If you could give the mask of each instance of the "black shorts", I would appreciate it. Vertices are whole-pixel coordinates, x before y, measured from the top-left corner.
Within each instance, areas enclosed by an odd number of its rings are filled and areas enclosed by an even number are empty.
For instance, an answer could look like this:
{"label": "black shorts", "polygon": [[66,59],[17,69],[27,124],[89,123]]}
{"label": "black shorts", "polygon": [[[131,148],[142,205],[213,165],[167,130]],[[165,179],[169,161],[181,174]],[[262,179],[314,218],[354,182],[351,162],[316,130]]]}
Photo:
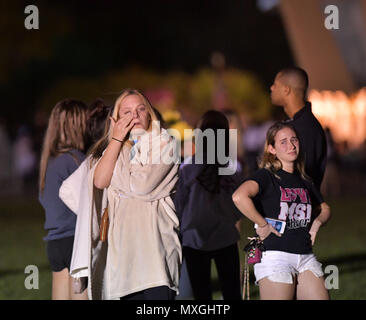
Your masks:
{"label": "black shorts", "polygon": [[53,272],[57,272],[61,271],[66,268],[70,271],[70,266],[72,257],[74,237],[70,237],[54,240],[47,241],[47,255]]}
{"label": "black shorts", "polygon": [[151,288],[136,292],[120,298],[120,300],[175,300],[176,292],[168,287],[169,286],[160,286]]}

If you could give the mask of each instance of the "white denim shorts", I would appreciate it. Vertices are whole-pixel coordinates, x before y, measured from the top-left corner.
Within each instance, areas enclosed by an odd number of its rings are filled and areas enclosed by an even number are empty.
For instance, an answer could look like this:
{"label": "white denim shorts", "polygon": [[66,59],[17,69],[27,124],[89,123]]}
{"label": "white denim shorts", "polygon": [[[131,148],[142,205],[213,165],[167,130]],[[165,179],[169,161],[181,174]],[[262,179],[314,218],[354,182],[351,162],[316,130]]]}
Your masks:
{"label": "white denim shorts", "polygon": [[317,277],[322,277],[324,274],[322,270],[322,264],[318,262],[314,254],[295,254],[278,251],[269,250],[262,253],[262,257],[261,262],[254,265],[254,272],[256,279],[256,285],[262,278],[267,278],[272,281],[275,282],[293,284],[293,278],[299,274],[307,270],[311,271]]}

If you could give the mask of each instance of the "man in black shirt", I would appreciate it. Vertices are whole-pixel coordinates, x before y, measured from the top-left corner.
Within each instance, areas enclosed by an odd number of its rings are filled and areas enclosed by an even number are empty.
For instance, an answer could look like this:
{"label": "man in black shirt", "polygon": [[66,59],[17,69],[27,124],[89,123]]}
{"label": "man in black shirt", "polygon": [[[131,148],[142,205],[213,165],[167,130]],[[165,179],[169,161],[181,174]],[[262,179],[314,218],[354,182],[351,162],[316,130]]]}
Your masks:
{"label": "man in black shirt", "polygon": [[316,187],[320,190],[321,183],[325,172],[327,148],[325,134],[319,122],[313,114],[311,110],[311,103],[306,100],[306,96],[309,82],[307,74],[302,68],[292,67],[280,71],[276,76],[273,84],[271,87],[271,100],[274,105],[282,106],[286,114],[289,118],[289,122],[293,125],[299,138],[302,152],[305,162],[305,171],[309,177],[311,177]]}

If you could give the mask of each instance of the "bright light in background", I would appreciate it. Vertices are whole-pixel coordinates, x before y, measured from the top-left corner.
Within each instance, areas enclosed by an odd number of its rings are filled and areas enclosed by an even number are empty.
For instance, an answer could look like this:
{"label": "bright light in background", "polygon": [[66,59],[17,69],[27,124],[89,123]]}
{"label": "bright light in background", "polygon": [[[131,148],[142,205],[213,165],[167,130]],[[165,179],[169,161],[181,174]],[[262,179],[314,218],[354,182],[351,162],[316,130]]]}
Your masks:
{"label": "bright light in background", "polygon": [[262,11],[268,11],[272,9],[278,4],[279,4],[279,0],[257,0],[257,4],[258,8]]}
{"label": "bright light in background", "polygon": [[312,104],[312,110],[315,115],[324,128],[329,127],[335,141],[338,142],[348,141],[350,148],[358,148],[366,139],[366,88],[364,88],[359,91],[350,97],[341,91],[331,92],[333,91],[320,91],[312,90],[309,94],[309,99]]}

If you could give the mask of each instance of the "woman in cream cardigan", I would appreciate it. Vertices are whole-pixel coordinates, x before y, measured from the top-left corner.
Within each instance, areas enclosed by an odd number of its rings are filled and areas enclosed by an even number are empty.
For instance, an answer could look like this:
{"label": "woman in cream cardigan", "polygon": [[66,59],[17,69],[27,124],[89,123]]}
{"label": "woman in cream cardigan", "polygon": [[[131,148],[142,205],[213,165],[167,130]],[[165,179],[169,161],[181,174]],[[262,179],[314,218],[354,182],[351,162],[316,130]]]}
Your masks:
{"label": "woman in cream cardigan", "polygon": [[[149,101],[137,90],[127,89],[117,99],[111,119],[111,127],[107,136],[100,140],[108,139],[108,144],[102,155],[90,171],[89,176],[90,195],[93,200],[92,205],[91,246],[89,295],[93,298],[110,299],[137,299],[142,300],[163,299],[174,299],[178,286],[181,261],[181,247],[178,236],[179,224],[171,197],[177,179],[179,156],[175,151],[176,142],[164,129],[160,129],[156,116]],[[107,205],[109,210],[108,244],[101,243],[98,238],[100,219],[101,214]]]}

